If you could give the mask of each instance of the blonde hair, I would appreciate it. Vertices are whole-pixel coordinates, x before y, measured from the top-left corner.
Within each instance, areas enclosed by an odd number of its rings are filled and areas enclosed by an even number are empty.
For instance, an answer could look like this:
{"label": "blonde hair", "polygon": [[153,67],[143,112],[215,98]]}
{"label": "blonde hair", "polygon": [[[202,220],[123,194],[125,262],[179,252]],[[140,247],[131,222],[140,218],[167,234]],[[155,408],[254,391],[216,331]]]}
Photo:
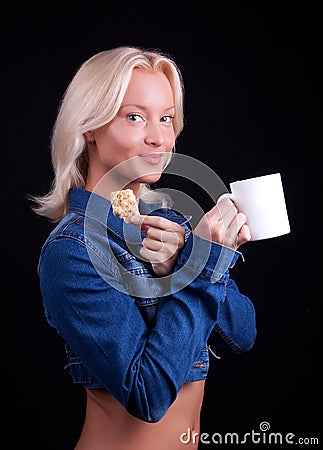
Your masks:
{"label": "blonde hair", "polygon": [[35,204],[33,209],[37,214],[47,217],[53,222],[58,222],[67,212],[69,204],[69,189],[74,187],[85,188],[87,172],[87,146],[83,135],[87,131],[96,129],[110,122],[116,115],[120,107],[130,81],[133,69],[140,68],[152,71],[161,71],[167,76],[174,94],[175,112],[173,123],[176,138],[183,129],[183,86],[181,74],[175,62],[168,56],[157,50],[147,50],[136,47],[122,46],[96,54],[82,64],[71,81],[62,99],[51,137],[51,156],[55,176],[49,193],[41,197],[34,196],[30,197]]}

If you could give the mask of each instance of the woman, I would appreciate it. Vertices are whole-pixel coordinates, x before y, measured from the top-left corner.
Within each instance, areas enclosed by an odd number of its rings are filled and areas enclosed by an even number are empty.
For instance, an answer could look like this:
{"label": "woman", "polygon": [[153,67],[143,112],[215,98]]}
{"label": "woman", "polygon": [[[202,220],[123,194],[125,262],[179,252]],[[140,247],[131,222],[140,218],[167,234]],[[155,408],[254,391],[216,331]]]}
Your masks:
{"label": "woman", "polygon": [[[225,198],[207,213],[192,232],[186,217],[170,208],[167,197],[147,187],[157,182],[168,163],[177,138],[183,127],[183,88],[180,72],[172,59],[157,51],[147,51],[133,47],[119,47],[93,56],[80,67],[65,93],[52,135],[52,159],[55,172],[53,187],[46,196],[34,199],[36,212],[58,223],[43,246],[39,264],[39,273],[44,306],[48,322],[64,339],[68,360],[68,368],[74,382],[83,384],[87,393],[86,416],[82,432],[75,450],[127,449],[150,450],[182,448],[181,436],[189,429],[192,437],[186,448],[197,448],[200,412],[208,369],[209,336],[219,344],[238,352],[249,350],[253,345],[256,333],[254,307],[248,298],[240,293],[229,272],[240,255],[236,249],[251,238],[245,216],[237,211],[230,199]],[[110,198],[111,192],[130,188],[137,198],[141,214],[135,215],[129,225],[112,213]],[[215,283],[212,277],[216,265],[218,274]]]}

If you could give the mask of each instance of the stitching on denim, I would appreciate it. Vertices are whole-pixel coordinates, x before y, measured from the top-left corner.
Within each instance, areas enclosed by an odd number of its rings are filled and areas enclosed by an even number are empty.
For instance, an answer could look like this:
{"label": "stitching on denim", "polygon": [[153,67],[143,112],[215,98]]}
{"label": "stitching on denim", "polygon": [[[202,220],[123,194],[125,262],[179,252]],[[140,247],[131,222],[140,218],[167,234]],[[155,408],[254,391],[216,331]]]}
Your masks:
{"label": "stitching on denim", "polygon": [[138,297],[135,301],[136,304],[138,308],[143,308],[151,306],[155,306],[159,305],[160,301],[160,300],[156,298],[146,299],[140,299]]}
{"label": "stitching on denim", "polygon": [[124,252],[116,256],[120,262],[128,262],[132,260],[136,260],[136,258],[128,252],[126,251],[124,251]]}
{"label": "stitching on denim", "polygon": [[[59,237],[65,233],[68,226],[69,226],[74,223],[78,220],[78,217],[77,216],[69,218],[61,227],[54,231],[54,229],[49,236],[46,242],[45,241],[44,249],[53,241],[58,237]],[[65,216],[65,220],[66,218],[68,216]]]}
{"label": "stitching on denim", "polygon": [[226,282],[224,286],[224,294],[223,303],[227,297],[227,288],[229,281],[229,277],[226,281]]}
{"label": "stitching on denim", "polygon": [[234,350],[238,352],[241,352],[241,348],[226,334],[218,324],[216,324],[214,328],[215,330],[224,341]]}
{"label": "stitching on denim", "polygon": [[119,231],[112,227],[107,225],[107,223],[103,221],[98,217],[87,210],[86,212],[75,207],[69,208],[69,212],[76,213],[76,212],[85,218],[84,222],[84,226],[89,227],[87,228],[95,230],[95,228],[91,228],[87,220],[86,219],[89,218],[94,220],[101,224],[106,230],[108,230],[113,233],[117,236],[123,238],[123,234],[119,232]]}
{"label": "stitching on denim", "polygon": [[64,233],[67,228],[68,227],[73,224],[77,222],[78,219],[79,221],[79,217],[77,216],[72,216],[69,221],[66,222],[66,223],[60,230],[61,233]]}
{"label": "stitching on denim", "polygon": [[56,239],[61,238],[69,238],[74,240],[77,241],[82,244],[94,253],[108,268],[115,276],[119,275],[120,271],[116,266],[114,262],[112,261],[107,260],[103,254],[87,239],[82,235],[79,233],[75,232],[71,232],[65,231],[64,234],[59,234],[61,235],[56,236]]}
{"label": "stitching on denim", "polygon": [[[181,258],[179,257],[177,261],[178,264],[180,264],[184,267],[192,272],[197,274],[201,274],[211,279],[212,278],[212,274],[209,273],[208,269],[204,268],[201,270],[200,268],[196,267],[188,262],[187,260],[186,262]],[[228,280],[229,276],[228,274],[223,274],[218,280],[217,282],[225,282]]]}
{"label": "stitching on denim", "polygon": [[135,268],[131,269],[126,269],[126,271],[138,276],[145,275],[151,275],[150,271],[146,268]]}
{"label": "stitching on denim", "polygon": [[[69,238],[79,242],[85,246],[90,250],[98,257],[120,282],[123,274],[128,273],[139,276],[145,276],[146,278],[151,275],[150,271],[144,267],[138,267],[130,269],[127,269],[122,266],[120,260],[119,262],[121,267],[118,267],[112,260],[108,260],[100,251],[97,247],[92,244],[93,243],[81,234],[74,231],[66,231],[62,234],[58,235],[50,241],[52,242],[57,239],[62,238]],[[128,261],[132,259],[129,257]]]}

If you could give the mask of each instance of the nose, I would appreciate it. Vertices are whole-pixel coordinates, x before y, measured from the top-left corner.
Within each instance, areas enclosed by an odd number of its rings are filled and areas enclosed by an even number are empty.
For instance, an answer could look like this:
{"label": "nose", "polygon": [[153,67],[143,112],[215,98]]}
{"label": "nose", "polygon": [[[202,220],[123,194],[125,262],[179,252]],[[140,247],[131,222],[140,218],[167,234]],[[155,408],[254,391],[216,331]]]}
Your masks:
{"label": "nose", "polygon": [[146,131],[145,142],[147,145],[155,147],[159,147],[163,145],[164,141],[164,137],[163,132],[158,124],[154,125],[153,124],[146,127]]}

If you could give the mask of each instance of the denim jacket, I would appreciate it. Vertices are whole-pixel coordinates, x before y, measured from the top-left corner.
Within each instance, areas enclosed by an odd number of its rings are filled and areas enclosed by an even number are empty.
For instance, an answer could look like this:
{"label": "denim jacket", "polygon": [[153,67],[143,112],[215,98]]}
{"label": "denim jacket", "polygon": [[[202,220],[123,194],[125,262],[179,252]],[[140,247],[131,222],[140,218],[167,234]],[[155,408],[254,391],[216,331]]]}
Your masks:
{"label": "denim jacket", "polygon": [[159,215],[182,225],[186,231],[184,248],[180,252],[172,274],[161,278],[155,276],[149,263],[143,260],[138,253],[143,236],[133,224],[127,224],[121,219],[113,215],[110,202],[102,197],[80,188],[72,188],[70,192],[69,211],[50,234],[43,246],[40,257],[38,270],[45,314],[48,322],[64,340],[67,356],[67,368],[74,382],[90,388],[102,387],[109,391],[131,414],[145,421],[155,422],[161,419],[175,399],[179,390],[184,383],[205,379],[209,370],[208,341],[211,335],[220,344],[237,352],[248,351],[253,345],[256,337],[255,314],[253,304],[246,296],[241,294],[229,273],[241,254],[231,249],[195,236],[189,228],[187,218],[171,209],[162,208],[150,211],[147,204],[140,203],[141,213]]}

